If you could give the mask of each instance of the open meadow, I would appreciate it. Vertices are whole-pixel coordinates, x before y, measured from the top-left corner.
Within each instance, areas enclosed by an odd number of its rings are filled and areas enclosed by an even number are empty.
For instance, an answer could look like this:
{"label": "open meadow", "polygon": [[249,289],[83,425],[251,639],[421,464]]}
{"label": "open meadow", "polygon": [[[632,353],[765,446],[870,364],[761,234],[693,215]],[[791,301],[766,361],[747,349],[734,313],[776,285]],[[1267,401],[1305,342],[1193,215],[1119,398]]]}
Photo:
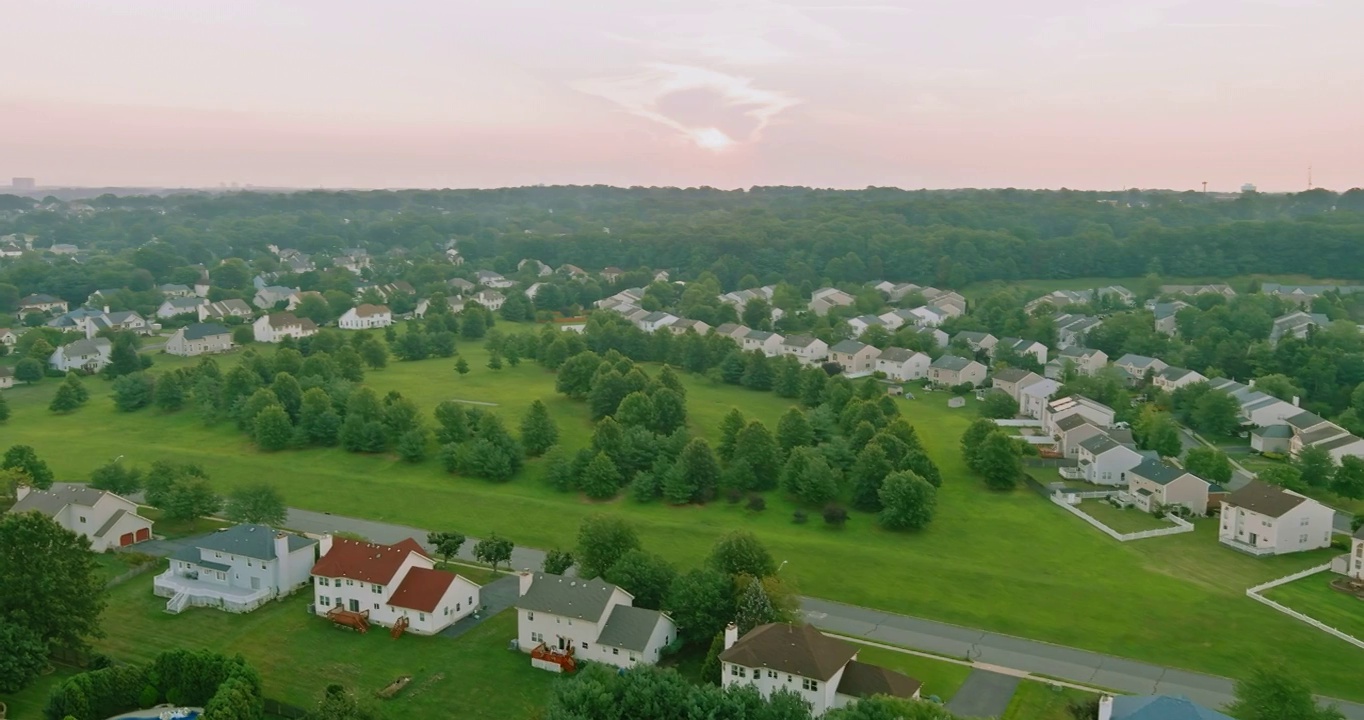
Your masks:
{"label": "open meadow", "polygon": [[[1243,597],[1245,587],[1328,561],[1330,550],[1271,559],[1244,556],[1217,544],[1215,521],[1200,521],[1192,533],[1123,544],[1109,539],[1029,490],[993,494],[967,472],[959,455],[958,438],[975,415],[974,400],[964,409],[948,409],[946,393],[921,393],[901,407],[945,477],[934,522],[921,533],[891,533],[878,528],[871,516],[855,512],[844,529],[792,522],[793,503],[773,492],[761,513],[719,501],[699,508],[635,503],[626,497],[602,504],[555,491],[542,482],[543,461],[531,461],[520,475],[504,484],[450,475],[433,459],[412,466],[390,456],[356,455],[335,448],[259,453],[230,422],[206,427],[193,411],[167,414],[152,408],[128,414],[114,412],[106,381],[90,378],[91,403],[68,417],[46,410],[58,381],[5,391],[14,415],[0,430],[3,443],[33,445],[61,480],[84,480],[92,469],[122,454],[125,464],[165,459],[203,463],[220,491],[263,479],[276,483],[291,506],[476,535],[496,532],[528,547],[571,547],[581,519],[597,511],[621,515],[637,525],[646,547],[683,566],[699,562],[717,536],[734,529],[750,529],[765,542],[805,594],[1231,677],[1244,676],[1248,659],[1275,654],[1308,674],[1323,694],[1364,701],[1357,672],[1362,652]],[[513,430],[531,401],[543,399],[559,423],[562,444],[572,450],[587,444],[591,430],[587,407],[554,393],[554,375],[530,362],[493,371],[481,346],[460,345],[473,372],[459,377],[450,358],[403,363],[367,373],[366,383],[381,393],[397,389],[427,410],[446,398],[492,403]],[[790,400],[684,375],[691,429],[715,442],[720,419],[733,406],[773,427]],[[189,362],[157,354],[153,373]],[[133,642],[109,646],[118,654],[133,652]],[[224,624],[257,622],[253,617],[224,619]],[[109,626],[123,622],[111,613]]]}

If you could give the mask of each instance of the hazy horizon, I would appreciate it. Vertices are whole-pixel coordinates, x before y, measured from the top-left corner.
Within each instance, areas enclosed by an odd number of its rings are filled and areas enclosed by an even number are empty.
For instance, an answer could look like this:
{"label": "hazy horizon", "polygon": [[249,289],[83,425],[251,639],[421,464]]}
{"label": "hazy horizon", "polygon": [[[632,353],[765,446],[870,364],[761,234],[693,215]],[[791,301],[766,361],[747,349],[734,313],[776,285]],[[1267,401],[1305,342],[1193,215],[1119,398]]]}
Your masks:
{"label": "hazy horizon", "polygon": [[35,177],[41,186],[213,188],[224,182],[283,188],[423,188],[582,184],[738,187],[791,184],[818,187],[1160,189],[1233,191],[1248,182],[1267,192],[1302,191],[1311,165],[1313,186],[1341,190],[1363,185],[1364,55],[1355,36],[1364,22],[1364,4],[1345,0],[1152,0],[1140,3],[1040,0],[1025,7],[999,0],[954,3],[734,0],[468,3],[341,1],[176,3],[165,0],[54,0],[11,7],[8,57],[0,72],[0,193],[11,177]]}

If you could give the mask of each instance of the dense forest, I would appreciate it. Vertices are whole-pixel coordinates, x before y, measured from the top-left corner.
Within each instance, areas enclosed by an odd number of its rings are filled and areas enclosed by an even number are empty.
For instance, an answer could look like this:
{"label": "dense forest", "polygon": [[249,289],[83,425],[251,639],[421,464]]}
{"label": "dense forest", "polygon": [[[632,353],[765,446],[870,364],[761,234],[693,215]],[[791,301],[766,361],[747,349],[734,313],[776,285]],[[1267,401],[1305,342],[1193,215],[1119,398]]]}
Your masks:
{"label": "dense forest", "polygon": [[359,245],[376,255],[398,247],[416,259],[437,254],[454,238],[463,257],[475,265],[510,273],[521,258],[536,258],[554,267],[569,262],[593,271],[605,267],[668,269],[684,281],[710,270],[725,291],[735,289],[747,275],[768,283],[782,278],[798,286],[886,279],[958,288],[975,281],[1037,278],[1165,276],[1228,276],[1251,273],[1292,273],[1349,279],[1364,272],[1364,189],[1339,194],[1324,190],[1282,195],[1247,193],[1235,196],[1161,192],[983,191],[822,190],[774,187],[743,190],[582,187],[535,187],[497,190],[242,193],[136,197],[101,196],[84,203],[0,196],[0,235],[19,233],[37,236],[36,248],[64,242],[98,252],[104,265],[76,270],[67,262],[11,262],[0,278],[24,292],[45,291],[76,299],[98,287],[130,285],[128,271],[145,269],[156,282],[171,281],[175,269],[238,256],[260,269],[270,243],[309,253]]}

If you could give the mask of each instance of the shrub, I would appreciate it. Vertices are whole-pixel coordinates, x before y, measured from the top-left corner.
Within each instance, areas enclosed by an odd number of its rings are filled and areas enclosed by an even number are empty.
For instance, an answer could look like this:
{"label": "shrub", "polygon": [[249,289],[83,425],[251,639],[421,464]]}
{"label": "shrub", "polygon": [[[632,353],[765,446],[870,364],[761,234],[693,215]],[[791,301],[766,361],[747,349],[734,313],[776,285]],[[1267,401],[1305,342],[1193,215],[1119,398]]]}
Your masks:
{"label": "shrub", "polygon": [[807,514],[802,510],[796,510],[793,514],[793,522],[796,524],[804,524],[807,522],[808,518]]}
{"label": "shrub", "polygon": [[838,528],[843,527],[848,518],[848,513],[846,509],[836,504],[830,504],[823,511],[823,518],[828,525]]}
{"label": "shrub", "polygon": [[156,688],[150,684],[144,686],[139,696],[139,702],[142,707],[147,708],[154,707],[159,699],[159,694]]}
{"label": "shrub", "polygon": [[763,496],[754,494],[750,496],[746,505],[748,510],[758,512],[765,510],[766,506],[765,498]]}
{"label": "shrub", "polygon": [[1268,452],[1264,452],[1260,455],[1266,459],[1281,461],[1287,459],[1286,454],[1270,451]]}

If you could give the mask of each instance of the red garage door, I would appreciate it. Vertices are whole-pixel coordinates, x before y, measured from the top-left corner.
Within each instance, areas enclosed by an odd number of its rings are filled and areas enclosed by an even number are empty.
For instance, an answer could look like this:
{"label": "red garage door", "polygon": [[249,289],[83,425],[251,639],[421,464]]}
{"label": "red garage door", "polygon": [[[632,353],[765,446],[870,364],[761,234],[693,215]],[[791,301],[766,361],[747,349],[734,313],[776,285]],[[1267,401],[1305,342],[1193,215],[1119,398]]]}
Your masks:
{"label": "red garage door", "polygon": [[126,533],[120,536],[120,546],[127,546],[133,544],[134,540],[134,533]]}
{"label": "red garage door", "polygon": [[143,528],[136,531],[135,542],[141,542],[146,541],[150,539],[150,530],[146,528]]}

